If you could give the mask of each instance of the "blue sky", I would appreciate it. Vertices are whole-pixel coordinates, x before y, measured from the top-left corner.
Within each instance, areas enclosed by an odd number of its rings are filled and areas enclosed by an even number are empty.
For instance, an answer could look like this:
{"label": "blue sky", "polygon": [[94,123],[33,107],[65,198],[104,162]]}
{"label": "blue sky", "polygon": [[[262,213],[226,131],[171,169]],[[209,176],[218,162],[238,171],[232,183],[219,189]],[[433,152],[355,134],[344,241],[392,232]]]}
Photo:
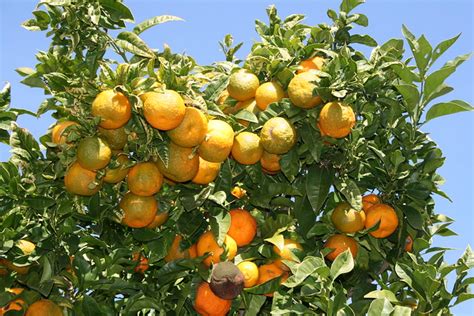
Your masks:
{"label": "blue sky", "polygon": [[[243,59],[254,41],[258,39],[254,29],[254,19],[266,20],[265,8],[272,3],[276,4],[281,16],[297,13],[306,14],[306,24],[315,24],[329,21],[326,15],[327,8],[337,8],[340,1],[328,0],[282,0],[278,1],[256,0],[227,1],[195,0],[125,0],[126,4],[131,8],[137,23],[156,15],[171,14],[184,18],[186,22],[174,22],[158,26],[143,33],[143,37],[151,47],[161,49],[166,42],[175,52],[184,52],[196,58],[199,63],[208,64],[224,58],[217,43],[228,33],[232,34],[236,42],[245,41],[244,45],[238,55]],[[435,239],[435,245],[454,248],[447,256],[448,262],[453,263],[469,244],[474,245],[474,111],[440,118],[427,124],[424,129],[439,146],[447,158],[445,164],[439,172],[447,180],[442,189],[452,198],[453,203],[436,197],[437,211],[457,220],[451,227],[460,236]],[[474,51],[474,6],[471,0],[370,0],[355,11],[369,15],[369,27],[364,31],[381,43],[392,37],[401,38],[401,25],[405,24],[416,35],[425,34],[433,46],[442,40],[463,32],[458,41],[435,66],[439,66],[458,55]],[[35,110],[45,97],[39,89],[31,89],[18,83],[21,79],[13,69],[24,66],[33,67],[36,62],[34,54],[47,48],[48,42],[43,33],[26,31],[19,25],[29,18],[37,2],[32,0],[0,0],[0,84],[8,80],[12,85],[12,106]],[[442,100],[460,99],[474,104],[474,62],[470,60],[461,66],[455,74],[446,81],[456,90]],[[23,116],[18,124],[29,129],[37,137],[41,136],[54,121],[46,115],[39,119]],[[471,315],[474,303],[470,301],[452,311],[457,315]],[[9,158],[7,146],[0,144],[0,162]]]}

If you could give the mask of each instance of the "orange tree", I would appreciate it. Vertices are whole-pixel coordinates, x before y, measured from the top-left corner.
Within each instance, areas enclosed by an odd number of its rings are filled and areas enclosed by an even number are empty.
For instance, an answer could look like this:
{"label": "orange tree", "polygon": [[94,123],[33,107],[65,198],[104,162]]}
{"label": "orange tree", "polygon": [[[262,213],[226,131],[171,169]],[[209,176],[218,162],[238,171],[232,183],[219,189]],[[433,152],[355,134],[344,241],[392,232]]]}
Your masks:
{"label": "orange tree", "polygon": [[[404,26],[403,31],[409,50],[407,59],[403,40],[395,39],[379,44],[369,36],[351,33],[352,25],[368,26],[367,16],[352,12],[363,0],[343,0],[339,12],[327,10],[332,24],[304,25],[300,14],[281,19],[274,6],[267,9],[269,22],[255,21],[260,38],[244,61],[234,57],[241,44],[234,45],[230,34],[221,43],[226,61],[200,66],[189,56],[150,48],[139,36],[150,27],[180,18],[159,15],[113,37],[108,30],[122,29],[134,19],[128,8],[119,0],[76,1],[44,0],[23,27],[47,32],[52,41],[49,50],[38,53],[36,68],[18,68],[26,85],[43,89],[47,97],[36,113],[10,108],[10,85],[6,85],[0,93],[0,140],[11,146],[11,159],[0,164],[0,289],[15,289],[0,293],[1,314],[58,314],[58,308],[70,315],[156,314],[253,315],[285,314],[372,315],[447,314],[452,306],[470,298],[468,272],[474,261],[469,247],[455,264],[444,263],[445,249],[431,246],[433,235],[450,235],[450,219],[435,212],[433,194],[448,197],[438,188],[443,179],[435,172],[443,163],[442,151],[419,129],[432,118],[473,108],[460,100],[434,104],[433,100],[453,90],[443,82],[468,56],[460,56],[434,71],[430,67],[458,38],[451,38],[433,48],[424,36],[417,38]],[[14,122],[18,115],[41,115],[49,111],[58,122],[38,141]],[[374,47],[369,58],[356,49],[355,43]],[[450,288],[445,281],[449,274],[456,280]]]}

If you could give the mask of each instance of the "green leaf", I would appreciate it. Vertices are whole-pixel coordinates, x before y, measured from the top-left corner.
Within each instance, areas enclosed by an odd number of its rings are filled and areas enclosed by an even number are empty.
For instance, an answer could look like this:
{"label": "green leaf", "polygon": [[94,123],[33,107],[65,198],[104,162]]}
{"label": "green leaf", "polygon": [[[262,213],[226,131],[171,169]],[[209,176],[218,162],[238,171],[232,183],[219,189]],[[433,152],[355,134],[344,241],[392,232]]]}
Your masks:
{"label": "green leaf", "polygon": [[281,169],[283,173],[288,179],[288,180],[293,181],[297,174],[299,169],[299,156],[295,148],[294,148],[287,153],[281,156],[280,163]]}
{"label": "green leaf", "polygon": [[410,307],[397,305],[394,308],[392,315],[393,316],[411,316],[412,314],[412,310]]}
{"label": "green leaf", "polygon": [[130,22],[134,22],[134,18],[133,15],[128,7],[123,4],[122,2],[114,0],[99,0],[101,5],[107,9],[113,16],[117,16],[120,19],[124,21]]}
{"label": "green leaf", "polygon": [[396,88],[400,93],[403,97],[403,98],[406,103],[408,112],[412,115],[417,111],[416,109],[419,103],[420,99],[420,95],[418,89],[415,85],[411,84],[404,84],[400,85],[395,85]]}
{"label": "green leaf", "polygon": [[400,207],[402,208],[404,214],[406,215],[408,223],[414,228],[420,230],[423,228],[424,221],[421,213],[416,209],[408,205],[404,205]]}
{"label": "green leaf", "polygon": [[356,183],[352,179],[348,178],[339,178],[335,180],[335,186],[340,193],[344,196],[347,202],[351,204],[351,206],[357,210],[362,210],[362,198],[361,193]]}
{"label": "green leaf", "polygon": [[244,292],[241,293],[246,308],[245,313],[246,316],[255,316],[259,315],[260,310],[266,300],[266,297],[262,295],[254,295]]}
{"label": "green leaf", "polygon": [[392,291],[388,290],[378,290],[367,293],[365,296],[364,294],[364,298],[371,299],[381,299],[385,298],[391,302],[393,303],[397,303],[398,301],[395,295]]}
{"label": "green leaf", "polygon": [[334,170],[314,165],[309,168],[305,183],[307,197],[314,211],[318,214],[326,199],[328,195],[332,182],[334,175]]}
{"label": "green leaf", "polygon": [[184,21],[184,20],[176,16],[168,15],[162,15],[160,16],[156,16],[152,18],[146,20],[140,23],[133,28],[133,32],[138,35],[145,31],[146,30],[154,26],[164,23],[172,21]]}
{"label": "green leaf", "polygon": [[413,54],[415,58],[416,63],[419,70],[422,75],[426,72],[429,60],[430,60],[432,51],[432,47],[423,35],[417,41],[414,36],[408,29],[404,24],[402,27],[402,32],[408,41],[410,47]]}
{"label": "green leaf", "polygon": [[355,8],[361,4],[366,2],[364,1],[366,0],[343,0],[340,6],[340,10],[344,12],[349,13]]}
{"label": "green leaf", "polygon": [[275,291],[280,287],[280,283],[281,277],[277,277],[277,278],[272,279],[262,284],[249,288],[245,288],[244,291],[248,293],[261,295],[264,294],[271,293]]}
{"label": "green leaf", "polygon": [[330,269],[330,274],[333,280],[335,280],[339,275],[351,272],[353,270],[354,266],[354,261],[351,253],[349,249],[346,249],[345,251],[338,255],[334,261],[333,262]]}
{"label": "green leaf", "polygon": [[296,265],[296,270],[293,275],[292,275],[286,280],[284,284],[286,287],[293,288],[301,284],[306,278],[314,273],[318,268],[326,266],[323,259],[319,257],[307,256],[302,262]]}
{"label": "green leaf", "polygon": [[223,211],[218,214],[212,217],[211,217],[210,221],[211,229],[213,233],[216,238],[218,244],[221,245],[224,241],[224,239],[229,229],[230,225],[231,217],[229,213]]}
{"label": "green leaf", "polygon": [[375,47],[377,46],[377,42],[371,37],[368,35],[362,35],[356,34],[350,36],[350,42],[353,43],[357,43],[365,45],[371,47]]}
{"label": "green leaf", "polygon": [[154,53],[140,37],[134,33],[126,31],[120,33],[115,41],[116,45],[121,48],[127,51],[142,57],[152,58],[154,57]]}
{"label": "green leaf", "polygon": [[459,37],[460,37],[461,33],[459,33],[459,34],[438,44],[433,51],[432,57],[430,63],[431,65],[448,49],[456,42]]}
{"label": "green leaf", "polygon": [[385,298],[384,298],[373,300],[369,307],[368,314],[368,316],[390,316],[394,309],[392,305],[389,300]]}
{"label": "green leaf", "polygon": [[426,115],[426,119],[425,123],[433,119],[441,116],[448,115],[460,112],[467,111],[473,111],[474,107],[467,103],[461,100],[453,100],[449,102],[438,103],[432,106],[428,111]]}
{"label": "green leaf", "polygon": [[39,4],[39,5],[43,4],[47,4],[53,6],[68,6],[72,4],[72,0],[41,0]]}

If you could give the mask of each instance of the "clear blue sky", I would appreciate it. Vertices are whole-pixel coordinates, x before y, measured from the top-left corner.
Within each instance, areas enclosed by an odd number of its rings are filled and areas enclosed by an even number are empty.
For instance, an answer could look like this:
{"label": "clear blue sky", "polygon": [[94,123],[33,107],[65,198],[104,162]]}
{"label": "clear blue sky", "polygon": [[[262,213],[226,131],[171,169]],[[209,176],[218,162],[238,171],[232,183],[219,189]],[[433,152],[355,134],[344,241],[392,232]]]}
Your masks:
{"label": "clear blue sky", "polygon": [[[143,32],[143,37],[151,47],[161,49],[166,42],[175,52],[184,52],[196,58],[199,63],[207,64],[224,59],[217,43],[228,33],[233,34],[236,41],[244,41],[245,45],[238,55],[244,58],[257,36],[254,30],[254,19],[266,20],[265,8],[272,3],[276,4],[281,16],[303,12],[307,17],[306,24],[315,24],[329,21],[326,15],[327,8],[337,8],[340,1],[330,0],[293,0],[279,1],[257,0],[230,1],[174,0],[125,0],[126,4],[131,8],[137,22],[156,15],[171,14],[184,18],[187,22],[171,22]],[[424,129],[440,147],[447,158],[445,164],[439,171],[447,183],[441,188],[452,198],[453,203],[436,197],[437,211],[455,219],[452,229],[460,236],[447,238],[436,238],[435,245],[455,248],[446,256],[450,264],[458,258],[468,244],[474,245],[474,112],[439,118],[429,123]],[[365,31],[380,43],[392,37],[401,38],[401,25],[405,23],[415,35],[425,34],[433,45],[462,31],[462,36],[446,55],[437,62],[437,67],[458,55],[474,51],[473,0],[370,0],[355,11],[369,15],[369,26]],[[8,80],[12,85],[12,106],[36,110],[44,97],[40,90],[27,88],[19,83],[21,79],[13,69],[24,66],[33,67],[36,62],[34,55],[37,51],[47,49],[48,42],[43,33],[27,31],[20,27],[21,22],[29,19],[37,1],[33,0],[0,0],[0,84]],[[461,99],[474,104],[474,62],[470,59],[446,82],[456,89],[443,100]],[[48,127],[54,121],[46,115],[38,120],[25,116],[18,121],[20,125],[29,129],[37,137],[45,133]],[[470,301],[453,310],[455,315],[472,315],[474,303]],[[9,158],[7,146],[0,144],[0,162]]]}

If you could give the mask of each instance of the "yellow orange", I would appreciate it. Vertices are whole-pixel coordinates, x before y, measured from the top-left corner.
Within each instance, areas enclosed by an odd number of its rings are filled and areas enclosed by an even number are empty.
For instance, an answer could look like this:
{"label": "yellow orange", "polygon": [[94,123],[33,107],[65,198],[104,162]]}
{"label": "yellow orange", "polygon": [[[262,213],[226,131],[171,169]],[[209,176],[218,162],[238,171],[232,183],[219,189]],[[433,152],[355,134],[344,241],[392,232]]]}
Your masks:
{"label": "yellow orange", "polygon": [[97,95],[92,104],[92,115],[101,118],[99,125],[100,126],[107,129],[116,129],[125,125],[131,117],[131,105],[127,97],[122,93],[110,89],[101,92]]}
{"label": "yellow orange", "polygon": [[134,228],[141,228],[145,227],[151,223],[154,219],[157,211],[157,203],[156,199],[152,196],[147,196],[147,197],[135,195],[129,192],[124,195],[119,204],[124,213],[124,217],[122,219],[122,223],[127,226]]}
{"label": "yellow orange", "polygon": [[234,140],[234,132],[231,126],[227,123],[221,120],[214,119],[209,121],[208,126],[208,130],[206,136],[204,140],[199,147],[198,152],[201,157],[206,160],[210,162],[223,162],[229,155],[231,151]]}
{"label": "yellow orange", "polygon": [[69,168],[66,172],[64,179],[65,186],[67,191],[74,194],[78,195],[87,196],[92,196],[100,190],[100,183],[96,183],[96,172],[83,168],[78,162],[74,162]]}
{"label": "yellow orange", "polygon": [[185,113],[184,117],[180,124],[175,128],[168,131],[167,133],[171,140],[176,144],[182,147],[194,147],[200,144],[204,139],[206,135],[207,131],[208,120],[204,114],[199,110],[195,108],[191,107],[187,107]]}
{"label": "yellow orange", "polygon": [[208,184],[214,181],[219,173],[221,165],[221,163],[208,162],[200,157],[199,158],[199,168],[197,173],[191,181],[194,183],[203,185]]}
{"label": "yellow orange", "polygon": [[194,152],[193,148],[182,147],[170,142],[168,149],[168,165],[166,166],[160,158],[157,162],[158,167],[161,173],[167,178],[173,181],[178,182],[186,182],[192,180],[199,171],[199,156]]}
{"label": "yellow orange", "polygon": [[142,95],[141,97],[143,104],[143,111],[146,121],[155,128],[161,130],[169,130],[177,128],[184,118],[186,109],[185,106],[184,101],[180,95],[176,91],[170,90],[165,90],[162,92],[148,92]]}
{"label": "yellow orange", "polygon": [[144,196],[151,196],[159,192],[163,182],[163,176],[157,166],[154,162],[142,162],[138,163],[129,170],[127,181],[129,190],[135,195]]}
{"label": "yellow orange", "polygon": [[223,247],[219,246],[212,232],[208,231],[202,235],[201,235],[197,243],[197,256],[203,256],[207,253],[210,253],[210,256],[206,257],[202,262],[208,266],[209,266],[213,263],[215,264],[221,261],[220,257],[224,252],[224,246],[227,253],[227,260],[232,260],[235,256],[237,252],[237,245],[234,239],[228,235],[225,236],[224,243]]}
{"label": "yellow orange", "polygon": [[272,103],[277,102],[284,98],[285,94],[284,90],[279,83],[275,82],[266,82],[257,88],[255,98],[258,108],[263,111],[266,110],[268,106]]}
{"label": "yellow orange", "polygon": [[244,131],[240,133],[235,137],[231,151],[232,156],[235,160],[241,164],[248,165],[254,164],[258,162],[262,156],[263,152],[263,147],[260,142],[260,137],[256,134],[249,132]]}

